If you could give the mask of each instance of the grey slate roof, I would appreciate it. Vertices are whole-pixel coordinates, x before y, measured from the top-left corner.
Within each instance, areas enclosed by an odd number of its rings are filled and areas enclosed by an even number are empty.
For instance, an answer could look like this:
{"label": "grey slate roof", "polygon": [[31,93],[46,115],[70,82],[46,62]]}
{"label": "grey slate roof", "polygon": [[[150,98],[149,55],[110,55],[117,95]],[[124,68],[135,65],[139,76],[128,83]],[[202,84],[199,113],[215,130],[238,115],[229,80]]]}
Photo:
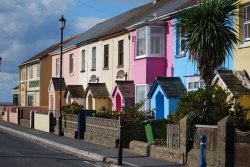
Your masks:
{"label": "grey slate roof", "polygon": [[84,90],[82,85],[67,85],[66,90],[64,96],[65,99],[68,93],[69,93],[72,99],[73,98],[83,98],[84,94]]}
{"label": "grey slate roof", "polygon": [[[219,70],[218,73],[219,76],[226,85],[227,87],[234,96],[245,95],[250,95],[250,89],[247,88],[243,86],[242,81],[241,81],[233,74],[232,70]],[[247,78],[248,80],[250,79],[248,78]]]}
{"label": "grey slate roof", "polygon": [[120,81],[116,80],[115,82],[123,97],[126,98],[130,97],[134,98],[135,96],[135,88],[134,81]]}
{"label": "grey slate roof", "polygon": [[19,89],[19,85],[17,86],[16,86],[11,90]]}
{"label": "grey slate roof", "polygon": [[184,85],[179,77],[157,77],[156,79],[158,83],[164,92],[166,96],[171,96],[169,97],[176,96],[178,97],[184,94],[185,92],[186,94],[186,89]]}
{"label": "grey slate roof", "polygon": [[89,90],[94,98],[99,98],[104,97],[102,98],[107,98],[109,97],[109,93],[106,87],[106,84],[104,83],[88,83],[88,85],[86,89],[84,97],[86,97]]}
{"label": "grey slate roof", "polygon": [[93,27],[85,32],[79,35],[78,37],[64,45],[64,49],[72,47],[74,45],[81,45],[85,43],[92,42],[99,39],[100,38],[107,36],[124,31],[126,31],[126,28],[134,24],[148,20],[154,15],[158,16],[157,17],[162,15],[171,13],[190,6],[197,4],[197,0],[160,0],[160,1],[154,4],[152,2],[142,6],[133,9],[112,18],[98,24]]}
{"label": "grey slate roof", "polygon": [[[60,91],[60,78],[52,78],[52,83],[54,87],[55,91]],[[63,77],[62,80],[62,90],[65,91],[66,87],[66,85]]]}

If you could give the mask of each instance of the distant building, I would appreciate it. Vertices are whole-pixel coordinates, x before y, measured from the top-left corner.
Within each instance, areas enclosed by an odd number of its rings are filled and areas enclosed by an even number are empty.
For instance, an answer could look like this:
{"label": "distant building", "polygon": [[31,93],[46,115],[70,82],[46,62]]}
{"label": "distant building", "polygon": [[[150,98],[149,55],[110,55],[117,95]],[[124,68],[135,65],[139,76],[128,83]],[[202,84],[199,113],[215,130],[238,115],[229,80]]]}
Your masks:
{"label": "distant building", "polygon": [[19,90],[19,86],[17,86],[12,89],[13,101],[13,106],[19,106],[18,99]]}

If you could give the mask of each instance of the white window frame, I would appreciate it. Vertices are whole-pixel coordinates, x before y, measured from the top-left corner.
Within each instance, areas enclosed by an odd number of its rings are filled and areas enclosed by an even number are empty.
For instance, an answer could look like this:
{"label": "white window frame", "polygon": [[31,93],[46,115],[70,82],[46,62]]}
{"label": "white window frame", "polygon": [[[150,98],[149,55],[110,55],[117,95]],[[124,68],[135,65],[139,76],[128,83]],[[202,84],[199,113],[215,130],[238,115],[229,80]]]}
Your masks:
{"label": "white window frame", "polygon": [[[248,28],[250,28],[250,18],[248,20],[247,15],[247,11],[250,10],[250,5],[248,5],[244,7],[243,10],[244,15],[243,20],[243,41],[246,42],[250,42],[250,29],[249,31],[249,35],[248,32]],[[248,25],[249,27],[247,27]]]}
{"label": "white window frame", "polygon": [[[204,88],[205,84],[204,81],[201,80],[197,81],[199,80],[195,81],[188,81],[187,84],[187,90],[188,92],[193,91],[195,91],[199,89],[200,88]],[[193,84],[193,88],[190,88],[189,85],[191,82]],[[196,83],[199,82],[199,85],[196,89],[195,84]]]}
{"label": "white window frame", "polygon": [[84,48],[81,53],[81,72],[85,72],[86,68],[86,51]]}
{"label": "white window frame", "polygon": [[144,99],[140,99],[143,100],[145,100],[146,99],[145,103],[144,104],[141,109],[143,111],[150,109],[149,108],[149,101],[147,99],[147,95],[148,91],[149,93],[150,85],[146,84],[136,84],[135,87],[135,103],[139,103],[140,101],[137,100],[137,88],[143,86],[144,86],[145,94],[145,95]]}
{"label": "white window frame", "polygon": [[30,66],[29,67],[29,79],[33,79],[34,78],[33,69],[33,65],[32,65]]}
{"label": "white window frame", "polygon": [[[28,94],[27,97],[27,106],[35,106],[35,95],[33,94]],[[29,104],[29,97],[33,97],[33,101],[32,105]]]}
{"label": "white window frame", "polygon": [[23,67],[21,70],[21,81],[26,80],[26,67]]}
{"label": "white window frame", "polygon": [[[165,53],[165,30],[163,26],[153,25],[149,26],[147,26],[140,28],[136,30],[136,37],[137,35],[136,41],[136,53],[135,58],[138,59],[146,57],[164,57]],[[146,37],[146,49],[145,53],[147,54],[141,55],[137,55],[138,51],[137,50],[138,49],[137,45],[138,35],[140,30],[143,30],[141,29],[145,29]],[[153,52],[151,55],[151,36],[162,37],[162,50],[161,48],[162,53],[158,53],[154,54]],[[162,33],[152,33],[151,35],[151,29],[155,27],[163,28],[162,29]]]}
{"label": "white window frame", "polygon": [[56,77],[60,77],[60,58],[56,58]]}
{"label": "white window frame", "polygon": [[96,47],[92,47],[92,69],[90,70],[95,71],[96,69],[96,58],[97,48]]}
{"label": "white window frame", "polygon": [[40,64],[41,63],[37,64],[37,78],[40,78],[40,66],[41,68]]}
{"label": "white window frame", "polygon": [[73,54],[70,54],[69,57],[69,73],[70,75],[74,73],[74,59]]}

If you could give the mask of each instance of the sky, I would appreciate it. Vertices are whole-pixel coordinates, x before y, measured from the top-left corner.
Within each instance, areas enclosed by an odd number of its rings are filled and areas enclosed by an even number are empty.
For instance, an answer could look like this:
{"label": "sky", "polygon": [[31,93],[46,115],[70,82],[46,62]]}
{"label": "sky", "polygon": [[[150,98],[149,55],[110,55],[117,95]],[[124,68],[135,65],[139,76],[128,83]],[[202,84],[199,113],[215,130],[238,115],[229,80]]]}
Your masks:
{"label": "sky", "polygon": [[63,14],[66,21],[66,25],[64,31],[64,37],[65,39],[78,34],[82,33],[98,23],[134,8],[153,1],[151,0],[1,0],[0,11],[0,40],[1,38],[0,47],[0,55],[2,58],[2,62],[0,68],[0,102],[12,102],[12,89],[18,85],[18,65],[55,43],[60,41],[60,35],[59,20]]}

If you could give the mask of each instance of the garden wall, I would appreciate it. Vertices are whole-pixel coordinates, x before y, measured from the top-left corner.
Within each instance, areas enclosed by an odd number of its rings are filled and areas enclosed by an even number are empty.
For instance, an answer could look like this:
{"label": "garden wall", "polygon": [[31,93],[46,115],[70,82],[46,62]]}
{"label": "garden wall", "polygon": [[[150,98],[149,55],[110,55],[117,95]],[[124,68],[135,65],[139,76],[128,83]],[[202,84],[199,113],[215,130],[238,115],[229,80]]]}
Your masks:
{"label": "garden wall", "polygon": [[10,107],[9,110],[9,122],[16,124],[18,124],[18,107],[16,106],[12,107]]}
{"label": "garden wall", "polygon": [[41,111],[37,110],[36,112],[35,110],[34,117],[34,129],[41,130],[41,131],[50,132],[50,115],[48,111]]}

